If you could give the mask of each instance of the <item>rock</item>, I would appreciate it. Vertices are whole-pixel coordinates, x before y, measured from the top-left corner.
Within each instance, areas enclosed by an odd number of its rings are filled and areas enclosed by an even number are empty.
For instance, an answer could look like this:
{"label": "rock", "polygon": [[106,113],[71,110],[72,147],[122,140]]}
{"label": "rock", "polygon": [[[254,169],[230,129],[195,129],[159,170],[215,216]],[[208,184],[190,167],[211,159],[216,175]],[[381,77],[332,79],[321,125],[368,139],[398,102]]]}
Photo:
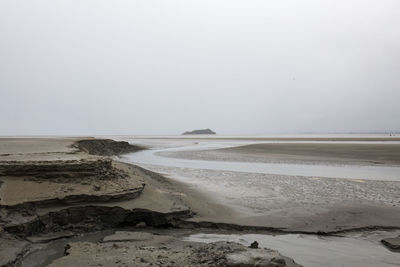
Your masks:
{"label": "rock", "polygon": [[252,244],[248,247],[251,248],[257,249],[259,244],[257,243],[259,242],[255,241],[252,243],[250,243]]}
{"label": "rock", "polygon": [[380,241],[385,245],[385,246],[392,250],[400,252],[400,236],[392,238],[387,238]]}
{"label": "rock", "polygon": [[68,250],[72,247],[71,246],[70,244],[66,244],[64,247],[64,256],[68,256],[70,254]]}
{"label": "rock", "polygon": [[198,129],[200,130],[187,131],[182,134],[183,135],[213,135],[217,134],[213,131],[209,129]]}

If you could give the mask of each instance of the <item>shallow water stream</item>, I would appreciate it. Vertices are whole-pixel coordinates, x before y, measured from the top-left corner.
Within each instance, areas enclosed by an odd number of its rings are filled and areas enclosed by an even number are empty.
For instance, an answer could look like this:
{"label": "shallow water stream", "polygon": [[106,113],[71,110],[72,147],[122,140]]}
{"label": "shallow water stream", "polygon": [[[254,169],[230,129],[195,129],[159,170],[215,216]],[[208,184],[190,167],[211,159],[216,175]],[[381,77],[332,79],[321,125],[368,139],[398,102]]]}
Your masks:
{"label": "shallow water stream", "polygon": [[[244,142],[212,142],[208,143],[203,141],[203,144],[187,144],[184,146],[174,147],[170,147],[159,149],[146,150],[130,154],[124,155],[123,159],[136,164],[146,164],[171,167],[228,171],[274,174],[304,176],[322,177],[331,178],[356,179],[369,180],[392,181],[400,181],[400,167],[386,166],[346,165],[330,165],[318,163],[314,164],[278,163],[269,163],[247,162],[243,157],[243,162],[238,161],[232,162],[212,160],[198,160],[174,158],[172,152],[168,158],[161,155],[166,152],[193,151],[193,152],[211,149],[232,147],[242,145]],[[237,157],[242,156],[238,153]]]}

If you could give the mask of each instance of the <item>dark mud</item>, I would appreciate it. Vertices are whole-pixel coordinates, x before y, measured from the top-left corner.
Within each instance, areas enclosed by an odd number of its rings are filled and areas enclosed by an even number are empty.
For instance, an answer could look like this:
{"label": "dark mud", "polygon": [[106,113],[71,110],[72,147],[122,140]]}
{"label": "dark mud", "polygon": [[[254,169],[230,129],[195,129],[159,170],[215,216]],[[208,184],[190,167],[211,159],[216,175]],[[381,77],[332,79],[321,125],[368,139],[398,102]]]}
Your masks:
{"label": "dark mud", "polygon": [[106,156],[121,155],[121,154],[135,152],[146,149],[145,147],[130,144],[125,141],[116,141],[109,139],[89,139],[87,140],[81,140],[76,142],[75,145],[77,148],[89,154],[96,155]]}

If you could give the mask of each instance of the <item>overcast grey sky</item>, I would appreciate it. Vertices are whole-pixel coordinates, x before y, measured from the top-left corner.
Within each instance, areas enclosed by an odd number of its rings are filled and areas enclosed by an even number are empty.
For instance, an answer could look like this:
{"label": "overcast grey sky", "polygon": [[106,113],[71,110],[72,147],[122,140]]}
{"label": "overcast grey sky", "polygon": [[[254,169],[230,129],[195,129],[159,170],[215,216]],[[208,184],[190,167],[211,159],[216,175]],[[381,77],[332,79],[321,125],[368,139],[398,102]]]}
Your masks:
{"label": "overcast grey sky", "polygon": [[400,0],[345,0],[325,1],[317,0],[267,1],[246,0],[118,1],[105,0],[81,1],[29,1],[1,0],[0,5],[0,135],[62,134],[179,134],[184,131],[201,128],[210,128],[222,134],[256,134],[286,132],[400,131]]}

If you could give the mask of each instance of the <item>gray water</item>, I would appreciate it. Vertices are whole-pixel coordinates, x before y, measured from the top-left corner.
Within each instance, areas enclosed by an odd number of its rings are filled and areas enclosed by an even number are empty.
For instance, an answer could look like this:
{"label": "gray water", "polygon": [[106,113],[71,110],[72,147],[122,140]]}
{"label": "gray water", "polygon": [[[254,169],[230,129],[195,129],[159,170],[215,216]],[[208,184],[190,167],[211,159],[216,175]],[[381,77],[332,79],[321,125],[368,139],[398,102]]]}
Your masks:
{"label": "gray water", "polygon": [[81,242],[85,241],[90,242],[96,242],[100,241],[107,235],[114,233],[114,230],[105,230],[107,231],[102,231],[82,234],[80,235],[68,238],[62,238],[48,243],[38,244],[34,244],[31,249],[23,258],[21,262],[17,267],[43,267],[49,264],[58,258],[64,256],[65,247],[68,243],[77,242]]}

